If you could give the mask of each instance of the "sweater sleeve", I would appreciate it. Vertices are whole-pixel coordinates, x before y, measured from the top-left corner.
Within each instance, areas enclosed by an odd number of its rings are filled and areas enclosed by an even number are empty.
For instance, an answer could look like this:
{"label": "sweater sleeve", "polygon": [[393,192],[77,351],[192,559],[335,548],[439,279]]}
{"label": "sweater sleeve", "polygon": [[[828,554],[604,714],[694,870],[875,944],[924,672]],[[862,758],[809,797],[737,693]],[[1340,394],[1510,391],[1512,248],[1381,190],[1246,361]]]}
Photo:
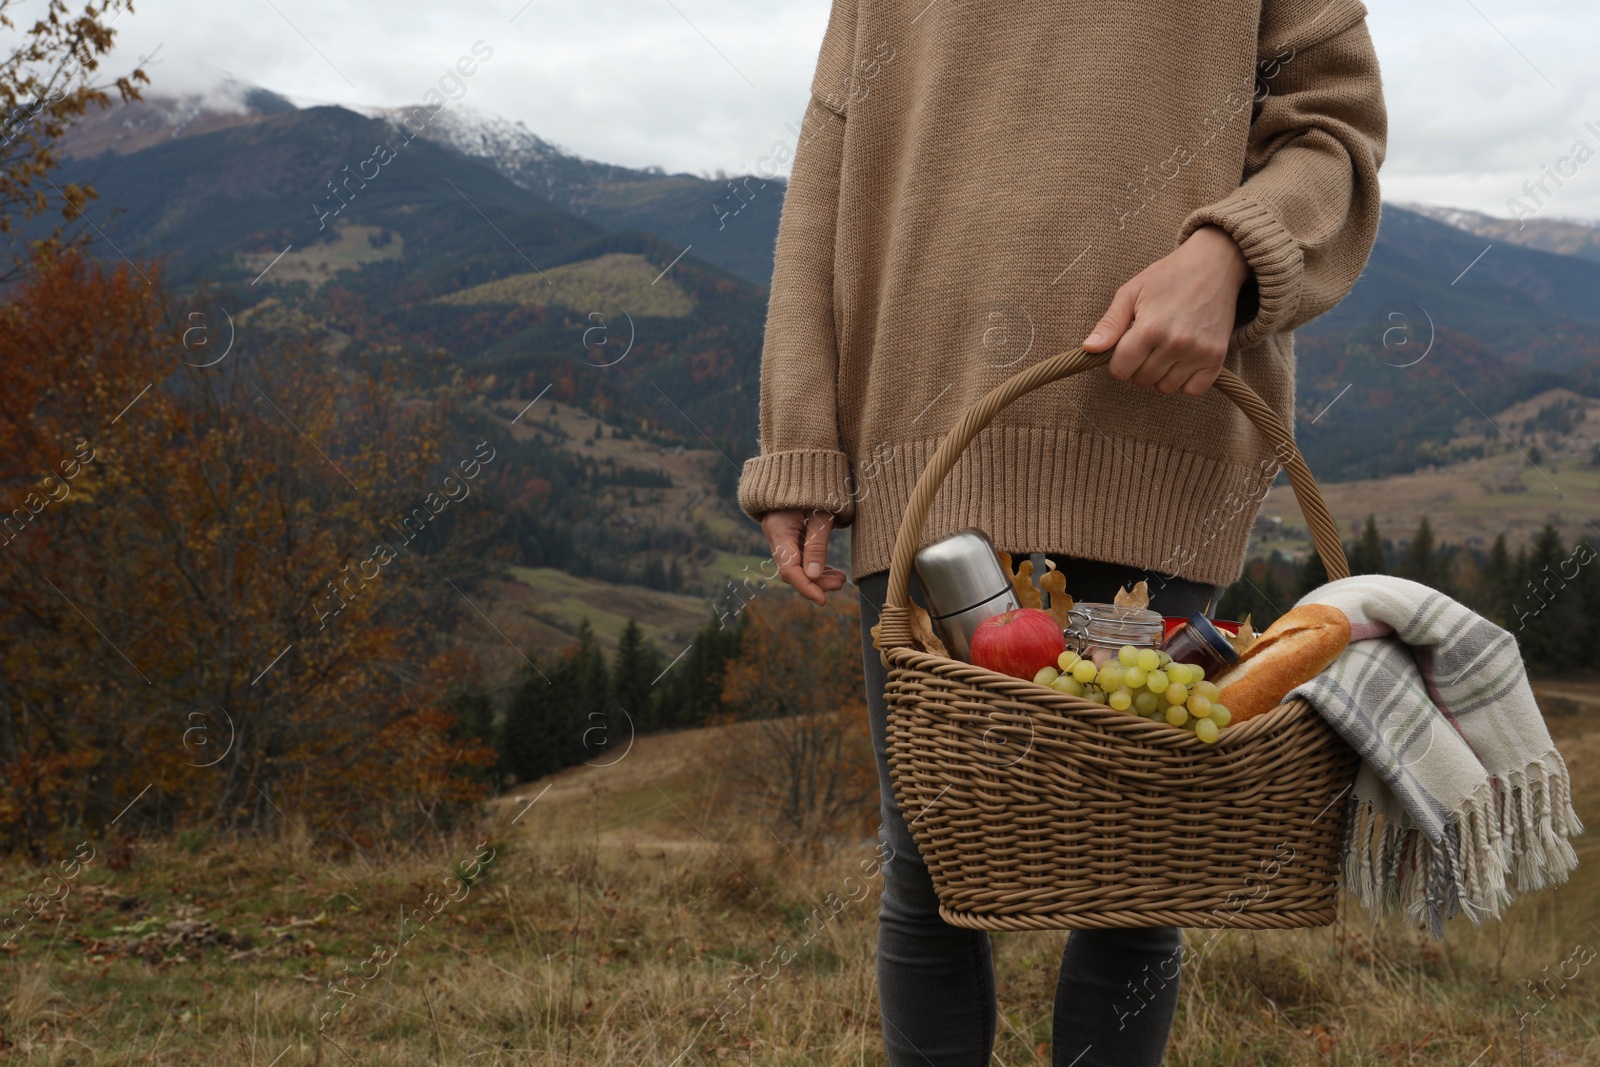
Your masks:
{"label": "sweater sleeve", "polygon": [[1193,211],[1181,225],[1179,244],[1201,225],[1216,224],[1234,237],[1254,273],[1240,294],[1240,319],[1231,338],[1237,349],[1253,345],[1269,334],[1290,332],[1332,308],[1349,292],[1367,263],[1377,232],[1380,210],[1378,172],[1386,149],[1387,117],[1376,55],[1365,22],[1367,10],[1360,0],[1264,0],[1260,25],[1255,98],[1241,186],[1223,198]]}
{"label": "sweater sleeve", "polygon": [[771,510],[798,508],[833,512],[838,526],[849,525],[855,518],[849,459],[840,447],[836,403],[838,355],[834,300],[835,231],[854,38],[854,0],[835,0],[811,89],[811,99],[799,133],[779,224],[761,363],[759,413],[760,454],[744,462],[738,492],[739,505],[754,519]]}

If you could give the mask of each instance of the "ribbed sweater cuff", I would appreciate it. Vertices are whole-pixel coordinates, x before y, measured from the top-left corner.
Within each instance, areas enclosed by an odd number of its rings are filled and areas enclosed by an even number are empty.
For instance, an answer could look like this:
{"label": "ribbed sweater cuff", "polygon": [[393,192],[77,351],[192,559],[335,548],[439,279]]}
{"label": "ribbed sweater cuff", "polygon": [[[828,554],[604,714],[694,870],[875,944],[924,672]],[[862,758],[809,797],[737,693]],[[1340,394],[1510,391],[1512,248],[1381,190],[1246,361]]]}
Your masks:
{"label": "ribbed sweater cuff", "polygon": [[745,513],[757,519],[765,512],[786,509],[818,510],[835,513],[835,526],[849,525],[855,515],[855,498],[850,488],[850,461],[842,451],[818,449],[796,449],[753,456],[744,463],[738,490],[738,502]]}
{"label": "ribbed sweater cuff", "polygon": [[1224,199],[1195,210],[1184,220],[1179,235],[1180,244],[1202,225],[1217,225],[1233,237],[1253,271],[1258,300],[1254,316],[1234,328],[1232,339],[1234,349],[1243,349],[1257,343],[1294,315],[1300,302],[1303,259],[1298,243],[1270,208],[1255,200],[1242,186]]}

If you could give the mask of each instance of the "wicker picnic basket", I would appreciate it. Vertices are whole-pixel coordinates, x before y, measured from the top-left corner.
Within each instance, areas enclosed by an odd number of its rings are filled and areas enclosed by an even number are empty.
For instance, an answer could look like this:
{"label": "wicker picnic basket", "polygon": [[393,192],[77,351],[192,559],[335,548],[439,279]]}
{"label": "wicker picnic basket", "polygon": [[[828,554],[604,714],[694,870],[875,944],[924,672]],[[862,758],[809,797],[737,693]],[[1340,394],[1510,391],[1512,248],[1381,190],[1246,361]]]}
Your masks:
{"label": "wicker picnic basket", "polygon": [[[878,640],[887,671],[888,755],[894,792],[934,883],[943,919],[956,926],[994,930],[1161,926],[1261,928],[1315,927],[1333,923],[1347,812],[1344,800],[1359,767],[1359,756],[1303,701],[1295,700],[1226,729],[1209,745],[1191,733],[915,647],[909,612],[908,584],[927,514],[941,484],[973,437],[1005,406],[1033,389],[1109,362],[1078,348],[1026,368],[973,404],[947,436],[915,485],[897,535]],[[1214,386],[1237,405],[1277,449],[1331,580],[1349,575],[1337,529],[1288,429],[1244,381],[1225,368]]]}

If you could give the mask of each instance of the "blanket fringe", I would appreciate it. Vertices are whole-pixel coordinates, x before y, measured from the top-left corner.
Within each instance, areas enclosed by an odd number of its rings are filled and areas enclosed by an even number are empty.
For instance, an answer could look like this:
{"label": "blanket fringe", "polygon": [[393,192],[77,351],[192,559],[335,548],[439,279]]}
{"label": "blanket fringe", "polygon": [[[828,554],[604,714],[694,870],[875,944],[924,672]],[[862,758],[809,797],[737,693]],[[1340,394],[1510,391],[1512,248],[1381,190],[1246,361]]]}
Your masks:
{"label": "blanket fringe", "polygon": [[1553,747],[1541,757],[1503,776],[1497,791],[1499,831],[1515,861],[1514,880],[1517,891],[1524,892],[1567,881],[1570,870],[1579,862],[1568,838],[1582,832],[1583,826],[1571,802],[1569,771],[1558,750]]}
{"label": "blanket fringe", "polygon": [[1568,839],[1584,830],[1570,799],[1570,775],[1559,751],[1552,747],[1545,755],[1516,770],[1488,780],[1465,799],[1451,817],[1439,842],[1430,841],[1407,815],[1391,821],[1367,798],[1352,798],[1351,824],[1342,866],[1344,884],[1373,917],[1403,913],[1413,921],[1426,920],[1435,940],[1444,937],[1444,920],[1464,911],[1474,926],[1498,918],[1517,892],[1527,892],[1565,881],[1579,860]]}

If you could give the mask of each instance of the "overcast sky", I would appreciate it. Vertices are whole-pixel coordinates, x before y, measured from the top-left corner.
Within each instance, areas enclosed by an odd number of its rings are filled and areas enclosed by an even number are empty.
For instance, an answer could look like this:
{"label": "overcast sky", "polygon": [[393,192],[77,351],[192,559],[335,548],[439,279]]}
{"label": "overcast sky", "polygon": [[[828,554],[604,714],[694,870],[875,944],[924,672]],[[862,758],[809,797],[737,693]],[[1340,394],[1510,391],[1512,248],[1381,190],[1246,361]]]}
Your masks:
{"label": "overcast sky", "polygon": [[[462,104],[504,115],[576,154],[609,162],[704,174],[751,169],[775,140],[793,141],[783,125],[802,114],[830,0],[371,0],[138,0],[136,10],[117,19],[116,73],[158,48],[151,90],[177,93],[202,91],[229,77],[305,101],[395,106],[417,103],[448,67],[480,40],[493,54],[469,80]],[[1595,0],[1368,0],[1369,24],[1384,73],[1390,120],[1388,156],[1381,172],[1385,199],[1473,208],[1505,217],[1508,198],[1582,139],[1600,153],[1600,137],[1583,126],[1588,119],[1600,130],[1600,76],[1596,75],[1600,6]],[[1600,220],[1600,157],[1584,165],[1541,211],[1546,216]],[[21,24],[45,3],[31,0],[14,17]]]}

